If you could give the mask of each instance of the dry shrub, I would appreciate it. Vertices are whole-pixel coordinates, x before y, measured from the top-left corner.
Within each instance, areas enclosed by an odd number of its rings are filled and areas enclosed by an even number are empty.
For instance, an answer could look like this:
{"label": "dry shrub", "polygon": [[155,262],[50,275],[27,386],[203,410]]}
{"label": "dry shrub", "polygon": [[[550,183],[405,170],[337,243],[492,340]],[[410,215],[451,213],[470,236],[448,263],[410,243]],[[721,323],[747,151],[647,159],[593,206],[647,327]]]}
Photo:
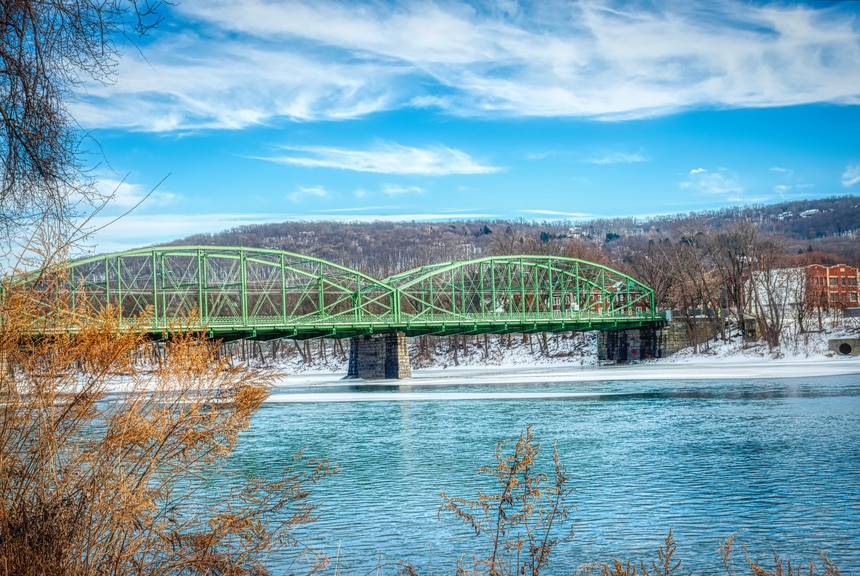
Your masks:
{"label": "dry shrub", "polygon": [[458,563],[457,574],[486,574],[493,576],[516,574],[538,575],[549,563],[552,550],[561,540],[556,536],[568,519],[571,507],[565,500],[575,489],[567,486],[569,478],[559,459],[557,448],[553,450],[554,478],[536,467],[540,448],[529,426],[522,431],[512,454],[503,454],[508,441],[499,442],[495,452],[497,466],[480,468],[477,473],[491,475],[498,483],[500,492],[490,494],[479,493],[475,500],[440,495],[444,501],[440,509],[449,511],[473,529],[476,535],[484,537],[490,549],[486,556],[473,556],[470,563],[463,557]]}
{"label": "dry shrub", "polygon": [[270,376],[231,365],[217,354],[214,345],[185,330],[169,334],[158,363],[150,362],[147,337],[120,323],[118,310],[108,307],[95,313],[70,302],[61,273],[26,283],[9,282],[4,286],[0,342],[0,575],[266,575],[265,561],[273,551],[293,547],[297,570],[315,571],[326,559],[308,552],[291,535],[291,527],[313,521],[314,507],[308,501],[308,486],[333,472],[328,464],[298,456],[293,466],[277,481],[252,479],[231,489],[215,487],[230,495],[204,506],[204,480],[229,453],[266,395]]}
{"label": "dry shrub", "polygon": [[590,576],[594,574],[601,576],[669,576],[679,572],[682,562],[674,558],[677,548],[671,528],[663,543],[659,548],[657,552],[658,559],[649,565],[642,561],[636,566],[630,559],[625,563],[615,558],[611,563],[593,563],[583,565],[575,572],[575,576]]}
{"label": "dry shrub", "polygon": [[[817,571],[815,563],[811,561],[804,563],[804,566],[793,567],[791,561],[783,559],[774,549],[773,553],[773,569],[768,569],[750,556],[746,545],[741,543],[744,555],[744,561],[748,568],[751,576],[840,576],[841,572],[837,566],[830,561],[826,554],[819,550],[819,554],[821,561],[821,571]],[[734,576],[735,572],[733,554],[734,542],[738,536],[737,532],[727,538],[720,546],[720,553],[726,572],[729,576]]]}

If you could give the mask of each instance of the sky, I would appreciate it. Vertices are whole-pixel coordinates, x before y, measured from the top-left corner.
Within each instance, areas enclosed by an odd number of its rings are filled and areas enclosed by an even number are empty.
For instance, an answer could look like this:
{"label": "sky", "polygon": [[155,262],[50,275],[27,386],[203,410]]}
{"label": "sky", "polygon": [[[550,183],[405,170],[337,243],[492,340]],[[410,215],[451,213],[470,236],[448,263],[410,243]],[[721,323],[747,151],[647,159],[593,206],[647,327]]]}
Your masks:
{"label": "sky", "polygon": [[116,196],[89,224],[100,229],[89,239],[92,251],[117,251],[248,224],[291,220],[412,221],[476,218],[579,221],[593,218],[684,213],[739,205],[860,194],[860,2],[622,1],[349,1],[185,0],[162,9],[163,22],[146,37],[122,42],[113,82],[82,84],[70,108],[82,129],[99,188]]}

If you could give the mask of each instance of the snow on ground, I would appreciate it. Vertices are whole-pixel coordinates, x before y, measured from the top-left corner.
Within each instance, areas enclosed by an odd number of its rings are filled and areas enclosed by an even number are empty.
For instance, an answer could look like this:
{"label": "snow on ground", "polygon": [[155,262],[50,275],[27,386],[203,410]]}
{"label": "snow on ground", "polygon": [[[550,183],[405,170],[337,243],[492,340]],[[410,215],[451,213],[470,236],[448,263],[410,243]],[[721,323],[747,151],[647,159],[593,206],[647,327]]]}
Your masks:
{"label": "snow on ground", "polygon": [[[446,343],[439,345],[434,360],[413,361],[413,377],[410,382],[415,385],[494,384],[533,382],[567,382],[645,380],[682,380],[805,377],[851,374],[860,374],[860,356],[852,357],[842,356],[828,349],[828,341],[833,338],[856,337],[856,332],[843,329],[829,329],[819,333],[786,336],[779,351],[771,352],[763,342],[744,343],[738,337],[726,342],[714,340],[696,350],[685,349],[670,357],[624,365],[599,363],[597,359],[597,333],[548,336],[546,350],[542,352],[536,337],[526,342],[519,335],[500,343],[498,337],[491,339],[489,350],[470,341],[465,352],[458,350],[456,366]],[[278,380],[278,387],[336,385],[346,375],[346,361],[333,361],[330,356],[326,366],[308,366],[294,361],[278,367],[289,375]],[[416,358],[418,345],[412,342],[409,356]],[[393,387],[404,381],[384,381]]]}

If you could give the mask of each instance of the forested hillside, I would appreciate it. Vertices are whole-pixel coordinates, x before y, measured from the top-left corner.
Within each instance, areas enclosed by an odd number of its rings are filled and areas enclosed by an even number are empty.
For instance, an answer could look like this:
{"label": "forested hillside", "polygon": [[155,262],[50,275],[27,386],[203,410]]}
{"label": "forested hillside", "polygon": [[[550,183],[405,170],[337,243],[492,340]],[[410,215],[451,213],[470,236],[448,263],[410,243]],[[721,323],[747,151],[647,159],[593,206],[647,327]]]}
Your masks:
{"label": "forested hillside", "polygon": [[499,254],[522,253],[543,253],[570,256],[623,267],[631,262],[649,244],[667,245],[720,233],[744,221],[754,226],[760,237],[777,242],[787,265],[814,263],[860,265],[860,196],[848,196],[756,206],[726,208],[722,210],[655,217],[649,219],[617,218],[578,222],[549,221],[461,220],[446,222],[376,222],[372,223],[310,222],[286,222],[244,226],[219,233],[190,236],[174,244],[238,245],[279,249],[316,256],[352,267],[380,277],[425,264]]}

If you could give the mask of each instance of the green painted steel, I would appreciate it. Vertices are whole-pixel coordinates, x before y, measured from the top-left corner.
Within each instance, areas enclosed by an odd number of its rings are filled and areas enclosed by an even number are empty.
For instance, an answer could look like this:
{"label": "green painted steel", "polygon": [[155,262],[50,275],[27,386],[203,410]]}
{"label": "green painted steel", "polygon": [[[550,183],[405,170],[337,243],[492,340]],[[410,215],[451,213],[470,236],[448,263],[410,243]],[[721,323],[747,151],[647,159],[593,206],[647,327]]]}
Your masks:
{"label": "green painted steel", "polygon": [[608,267],[576,259],[548,256],[515,255],[492,257],[430,265],[394,275],[383,281],[398,292],[400,320],[407,334],[426,333],[494,333],[599,330],[640,327],[662,321],[655,308],[653,290],[631,277]]}
{"label": "green painted steel", "polygon": [[72,261],[66,266],[70,303],[79,310],[103,309],[110,304],[125,326],[161,337],[173,330],[198,330],[213,338],[291,338],[346,337],[396,331],[411,335],[603,330],[640,327],[662,321],[655,308],[653,291],[639,281],[607,267],[580,260],[545,256],[499,256],[425,266],[380,280],[346,267],[313,257],[276,250],[210,246],[184,246],[141,249]]}

